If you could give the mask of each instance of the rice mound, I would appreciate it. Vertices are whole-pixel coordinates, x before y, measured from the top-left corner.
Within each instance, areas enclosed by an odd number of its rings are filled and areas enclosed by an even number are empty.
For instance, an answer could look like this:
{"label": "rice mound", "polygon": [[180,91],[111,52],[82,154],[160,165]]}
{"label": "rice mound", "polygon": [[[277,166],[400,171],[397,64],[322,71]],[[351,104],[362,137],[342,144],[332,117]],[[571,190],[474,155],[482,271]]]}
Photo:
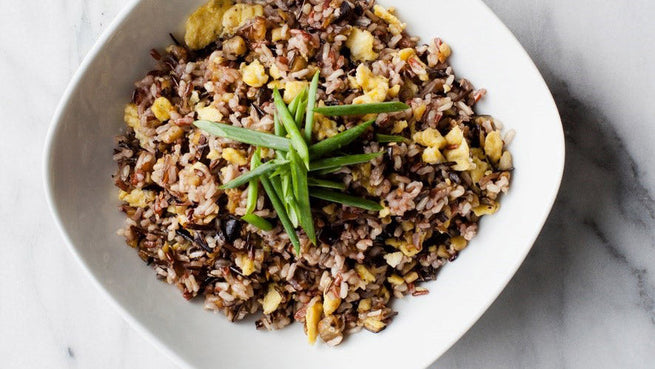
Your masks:
{"label": "rice mound", "polygon": [[[405,31],[405,25],[390,10],[365,0],[245,1],[233,5],[230,1],[213,0],[197,10],[188,20],[184,44],[176,41],[163,51],[151,50],[157,66],[135,85],[132,100],[125,108],[125,133],[117,138],[113,157],[118,167],[114,178],[127,222],[120,232],[162,281],[176,285],[187,300],[203,296],[205,309],[223,312],[231,322],[258,313],[257,329],[279,329],[295,321],[303,323],[311,343],[318,337],[331,346],[341,343],[345,335],[364,329],[377,333],[386,327],[396,313],[389,307],[393,298],[429,293],[419,282],[435,279],[440,266],[455,259],[477,232],[480,218],[499,209],[499,195],[508,191],[513,161],[506,147],[513,133],[501,137],[501,124],[489,116],[476,115],[472,106],[486,94],[466,80],[457,78],[447,60],[451,52],[447,44],[436,38],[423,45]],[[254,147],[227,139],[211,136],[191,125],[199,118],[272,133],[274,107],[271,96],[272,87],[281,88],[288,103],[309,81],[317,69],[320,73],[319,106],[399,100],[411,106],[407,111],[378,115],[373,131],[407,137],[404,142],[378,143],[370,131],[342,152],[385,152],[369,163],[344,168],[325,177],[346,184],[347,192],[379,202],[385,207],[379,213],[312,199],[312,210],[320,244],[312,246],[301,232],[301,253],[296,255],[268,200],[260,190],[255,214],[269,219],[276,227],[267,233],[239,220],[245,212],[247,191],[241,189],[220,190],[219,186],[247,171]],[[313,135],[315,141],[330,137],[365,120],[361,117],[326,118],[317,114]],[[264,150],[263,157],[272,157],[272,150]]]}

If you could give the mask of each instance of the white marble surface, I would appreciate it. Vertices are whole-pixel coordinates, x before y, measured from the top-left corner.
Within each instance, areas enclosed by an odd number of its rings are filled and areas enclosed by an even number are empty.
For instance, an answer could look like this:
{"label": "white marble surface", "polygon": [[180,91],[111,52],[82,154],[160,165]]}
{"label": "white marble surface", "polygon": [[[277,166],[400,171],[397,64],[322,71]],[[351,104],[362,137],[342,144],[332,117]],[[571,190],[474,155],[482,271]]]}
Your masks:
{"label": "white marble surface", "polygon": [[[507,288],[477,324],[431,368],[655,368],[655,202],[652,194],[655,189],[655,127],[651,120],[655,115],[655,52],[650,41],[655,38],[655,2],[648,0],[609,2],[598,0],[485,0],[517,36],[545,76],[560,109],[567,137],[566,171],[558,201],[531,254]],[[4,117],[0,139],[0,261],[0,355],[2,368],[175,368],[174,364],[128,325],[86,279],[63,244],[46,209],[41,176],[41,154],[47,128],[56,103],[81,60],[100,33],[128,0],[64,0],[11,2],[0,0],[0,115]]]}

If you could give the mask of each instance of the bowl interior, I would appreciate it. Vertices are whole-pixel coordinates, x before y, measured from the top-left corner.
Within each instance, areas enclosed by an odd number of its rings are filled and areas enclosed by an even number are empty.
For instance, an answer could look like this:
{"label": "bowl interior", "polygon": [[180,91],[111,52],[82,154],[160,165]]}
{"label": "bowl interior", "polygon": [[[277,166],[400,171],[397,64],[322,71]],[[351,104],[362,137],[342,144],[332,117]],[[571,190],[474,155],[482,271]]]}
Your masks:
{"label": "bowl interior", "polygon": [[492,114],[518,133],[511,147],[516,168],[510,193],[502,199],[500,213],[482,220],[479,234],[456,262],[446,266],[436,281],[427,284],[429,295],[397,301],[393,306],[400,313],[388,328],[377,335],[366,332],[352,336],[336,349],[324,345],[308,346],[299,323],[276,332],[256,332],[252,321],[234,324],[219,316],[205,312],[200,305],[186,302],[177,289],[156,280],[154,274],[116,234],[124,219],[117,209],[116,189],[111,178],[114,168],[112,158],[113,139],[122,129],[122,111],[131,94],[133,83],[153,67],[148,51],[171,43],[167,33],[177,30],[179,36],[186,15],[203,1],[173,0],[167,1],[143,0],[132,3],[109,28],[87,58],[68,89],[54,118],[46,151],[46,185],[52,210],[72,251],[99,286],[130,320],[181,364],[202,368],[215,366],[217,359],[233,368],[274,367],[296,368],[306,363],[320,362],[322,367],[342,365],[425,367],[446,350],[474,323],[500,292],[524,259],[550,210],[558,189],[563,169],[564,147],[561,123],[552,98],[543,80],[525,52],[504,25],[479,0],[399,0],[379,1],[385,5],[395,6],[411,32],[422,37],[425,42],[438,35],[453,47],[452,63],[458,76],[470,79],[475,86],[488,88],[489,94],[478,106],[478,112]]}

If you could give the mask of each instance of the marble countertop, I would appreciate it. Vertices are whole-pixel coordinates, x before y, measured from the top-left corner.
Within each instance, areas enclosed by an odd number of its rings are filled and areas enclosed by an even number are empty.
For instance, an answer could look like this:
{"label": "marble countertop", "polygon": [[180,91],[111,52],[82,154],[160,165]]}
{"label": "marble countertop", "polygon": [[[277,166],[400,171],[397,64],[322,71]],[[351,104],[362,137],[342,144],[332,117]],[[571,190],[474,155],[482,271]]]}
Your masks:
{"label": "marble countertop", "polygon": [[[597,0],[485,0],[521,41],[545,77],[560,110],[567,138],[566,169],[559,197],[547,223],[528,258],[502,294],[474,327],[430,368],[653,368],[655,361],[655,199],[655,127],[650,119],[655,116],[655,51],[650,43],[655,37],[655,1],[608,2]],[[74,71],[97,37],[128,0],[31,1],[1,5],[0,21],[0,116],[4,116],[0,141],[0,220],[0,261],[0,355],[3,368],[176,368],[174,364],[128,325],[90,283],[64,246],[46,207],[41,176],[42,147],[52,113]]]}

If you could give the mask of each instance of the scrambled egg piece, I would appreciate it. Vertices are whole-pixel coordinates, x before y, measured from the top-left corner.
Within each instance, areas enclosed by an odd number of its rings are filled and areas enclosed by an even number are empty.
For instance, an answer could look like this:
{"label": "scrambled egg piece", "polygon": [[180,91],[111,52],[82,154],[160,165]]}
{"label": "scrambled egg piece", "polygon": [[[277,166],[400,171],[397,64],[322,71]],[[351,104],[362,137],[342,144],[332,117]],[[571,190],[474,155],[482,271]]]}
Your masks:
{"label": "scrambled egg piece", "polygon": [[240,70],[242,74],[242,80],[248,85],[254,87],[260,87],[264,85],[268,80],[268,76],[264,67],[256,58],[253,62],[248,65],[242,64]]}
{"label": "scrambled egg piece", "polygon": [[324,293],[323,310],[323,311],[326,316],[330,315],[336,311],[340,305],[342,299],[337,296],[335,296],[333,292],[327,291],[329,292]]}
{"label": "scrambled egg piece", "polygon": [[419,276],[417,272],[413,271],[404,276],[404,280],[408,283],[411,283],[415,281],[419,278]]}
{"label": "scrambled egg piece", "polygon": [[[371,195],[375,194],[375,187],[371,185],[371,181],[370,179],[372,171],[370,163],[364,163],[352,167],[352,177],[354,181],[359,181],[362,185],[367,191]],[[383,203],[383,201],[380,202]]]}
{"label": "scrambled egg piece", "polygon": [[435,147],[439,149],[443,149],[446,145],[446,140],[437,129],[432,128],[428,128],[423,131],[416,132],[413,136],[414,141],[424,146],[429,147]]}
{"label": "scrambled egg piece", "polygon": [[444,43],[446,42],[441,42],[438,47],[438,58],[439,62],[444,63],[451,54],[452,53],[451,49],[448,44]]}
{"label": "scrambled egg piece", "polygon": [[196,111],[198,115],[198,119],[202,120],[206,120],[216,122],[218,122],[222,120],[223,116],[216,108],[210,106],[206,107],[197,108]]}
{"label": "scrambled egg piece", "polygon": [[427,105],[425,104],[419,104],[419,105],[413,108],[413,118],[417,121],[421,120],[427,108]]}
{"label": "scrambled egg piece", "polygon": [[174,109],[171,103],[167,98],[163,97],[158,97],[153,103],[151,107],[152,112],[159,121],[165,121],[170,119],[170,111]]}
{"label": "scrambled egg piece", "polygon": [[228,198],[228,202],[226,206],[226,208],[230,214],[235,214],[237,208],[240,204],[242,192],[238,189],[228,189],[224,192],[227,194]]}
{"label": "scrambled egg piece", "polygon": [[439,131],[433,128],[428,128],[423,131],[416,132],[413,136],[414,141],[421,145],[426,146],[422,154],[422,160],[427,163],[432,164],[444,163],[445,159],[440,150],[446,146],[447,140],[441,135]]}
{"label": "scrambled egg piece", "polygon": [[494,203],[490,205],[488,204],[482,204],[473,208],[472,210],[476,216],[488,215],[493,214],[497,212],[500,206],[501,205],[497,202],[492,202]]}
{"label": "scrambled egg piece", "polygon": [[[422,248],[422,246],[417,247],[413,244],[411,235],[406,234],[404,239],[396,239],[394,238],[385,240],[385,244],[389,245],[398,249],[406,256],[411,258],[420,252]],[[421,245],[425,236],[421,235]]]}
{"label": "scrambled egg piece", "polygon": [[309,82],[305,81],[289,81],[285,83],[284,91],[283,100],[288,104],[305,88],[309,86]]}
{"label": "scrambled egg piece", "polygon": [[356,97],[353,101],[354,104],[381,102],[385,101],[389,90],[388,79],[382,76],[375,76],[366,64],[360,64],[357,68],[354,81],[351,81],[355,86],[363,89],[364,95]]}
{"label": "scrambled egg piece", "polygon": [[313,132],[312,132],[318,141],[334,136],[338,133],[337,125],[336,121],[330,119],[324,115],[315,113],[314,115],[315,123],[313,127]]}
{"label": "scrambled egg piece", "polygon": [[355,264],[355,269],[361,279],[366,282],[369,283],[375,282],[375,276],[362,264]]}
{"label": "scrambled egg piece", "polygon": [[403,256],[402,252],[395,252],[384,255],[384,259],[386,260],[387,264],[394,268],[398,265],[399,265],[402,260]]}
{"label": "scrambled egg piece", "polygon": [[223,29],[223,16],[226,11],[233,3],[229,0],[212,0],[197,9],[187,20],[185,26],[185,43],[192,49],[201,49],[207,46],[219,36]]}
{"label": "scrambled egg piece", "polygon": [[187,206],[174,205],[170,205],[167,207],[167,211],[172,214],[184,214],[186,211]]}
{"label": "scrambled egg piece", "polygon": [[251,274],[255,271],[255,267],[254,262],[247,254],[243,254],[235,258],[235,261],[237,265],[241,270],[243,275],[245,276],[249,276]]}
{"label": "scrambled egg piece", "polygon": [[452,168],[458,171],[465,171],[474,168],[469,153],[469,147],[466,141],[463,137],[463,133],[460,128],[456,126],[447,134],[445,138],[449,146],[456,146],[456,148],[444,151],[445,157],[448,160],[456,163]]}
{"label": "scrambled egg piece", "polygon": [[400,22],[398,18],[392,14],[394,8],[390,8],[388,10],[381,6],[376,4],[373,9],[375,15],[379,17],[389,24],[388,29],[392,34],[397,35],[401,33],[406,28],[406,24]]}
{"label": "scrambled egg piece", "polygon": [[446,161],[443,155],[439,150],[438,148],[434,147],[428,147],[426,148],[425,148],[422,154],[422,160],[427,163],[432,164],[437,164],[442,163]]}
{"label": "scrambled egg piece", "polygon": [[363,322],[364,327],[368,330],[374,333],[380,332],[380,331],[386,327],[386,323],[380,320],[380,316],[371,316],[366,318]]}
{"label": "scrambled egg piece", "polygon": [[281,90],[285,88],[285,84],[283,81],[279,80],[276,80],[269,82],[267,85],[268,88],[272,90],[276,88],[279,90]]}
{"label": "scrambled egg piece", "polygon": [[268,291],[264,298],[262,303],[263,313],[265,314],[269,314],[276,310],[280,304],[283,298],[281,294],[276,289],[274,283],[268,286]]}
{"label": "scrambled egg piece", "polygon": [[269,71],[269,73],[272,78],[273,76],[273,79],[278,79],[282,78],[282,74],[281,72],[275,63],[274,63],[270,66]]}
{"label": "scrambled egg piece", "polygon": [[136,105],[134,104],[128,104],[125,106],[124,113],[124,120],[127,125],[136,130],[136,128],[140,127],[140,120],[138,114],[138,109]]}
{"label": "scrambled egg piece", "polygon": [[201,178],[196,174],[195,169],[199,167],[197,163],[190,167],[186,167],[179,172],[179,177],[180,181],[187,184],[191,186],[197,186],[201,184]]}
{"label": "scrambled egg piece", "polygon": [[137,106],[134,104],[126,104],[124,111],[124,119],[125,123],[133,129],[135,133],[135,136],[139,141],[142,147],[149,147],[149,136],[143,133],[144,129],[142,129]]}
{"label": "scrambled egg piece", "polygon": [[289,33],[284,31],[284,27],[277,27],[279,28],[274,28],[271,32],[271,36],[272,42],[276,42],[282,40],[288,40],[289,38]]}
{"label": "scrambled egg piece", "polygon": [[457,146],[461,144],[464,139],[462,130],[457,126],[453,127],[448,133],[445,138],[448,144],[450,145]]}
{"label": "scrambled egg piece", "polygon": [[[224,55],[230,58],[235,58],[243,54],[247,51],[247,47],[245,41],[241,36],[235,36],[223,42],[223,49]],[[224,62],[224,58],[219,56],[213,59],[213,63],[216,65],[220,64]]]}
{"label": "scrambled egg piece", "polygon": [[227,103],[229,103],[234,97],[235,96],[234,93],[225,93],[220,95],[219,100],[220,101]]}
{"label": "scrambled egg piece", "polygon": [[306,329],[309,343],[314,344],[316,340],[318,333],[318,325],[322,315],[323,309],[320,300],[315,302],[307,309],[306,318]]}
{"label": "scrambled egg piece", "polygon": [[169,129],[160,135],[160,137],[161,141],[165,143],[170,144],[174,142],[183,136],[184,132],[184,131],[181,127],[174,125],[172,125]]}
{"label": "scrambled egg piece", "polygon": [[263,147],[261,147],[261,158],[267,158],[271,159],[275,158],[276,154],[275,150],[269,148]]}
{"label": "scrambled egg piece", "polygon": [[484,150],[487,156],[494,162],[498,162],[500,159],[502,154],[503,142],[499,132],[498,131],[495,131],[488,133],[485,139],[484,146]]}
{"label": "scrambled egg piece", "polygon": [[155,195],[153,191],[137,189],[133,189],[130,193],[121,190],[119,194],[119,199],[126,202],[133,207],[143,208],[147,207],[148,203],[154,201]]}
{"label": "scrambled egg piece", "polygon": [[469,171],[471,178],[474,183],[478,183],[482,177],[484,177],[489,167],[488,163],[484,159],[484,154],[480,148],[474,148],[469,151],[471,151],[473,163],[475,164],[475,168],[474,168]]}
{"label": "scrambled egg piece", "polygon": [[365,312],[370,310],[371,308],[371,298],[361,299],[358,305],[358,312]]}
{"label": "scrambled egg piece", "polygon": [[384,218],[390,215],[391,212],[389,207],[385,205],[384,200],[380,202],[381,206],[383,206],[383,209],[379,211],[379,213],[378,217],[380,218]]}
{"label": "scrambled egg piece", "polygon": [[399,58],[403,61],[407,61],[411,56],[415,55],[415,50],[411,48],[403,48],[405,49],[401,49],[398,53]]}
{"label": "scrambled egg piece", "polygon": [[396,85],[392,87],[391,87],[388,92],[389,96],[393,98],[394,97],[398,96],[398,95],[400,91],[400,85]]}
{"label": "scrambled egg piece", "polygon": [[240,151],[233,148],[226,148],[222,151],[222,155],[223,159],[224,159],[230,163],[238,165],[245,165],[249,162],[248,161],[244,154]]}
{"label": "scrambled egg piece", "polygon": [[207,154],[207,158],[211,160],[215,160],[221,157],[220,153],[216,150],[215,149],[211,149],[209,153]]}
{"label": "scrambled egg piece", "polygon": [[263,6],[258,4],[255,5],[239,3],[232,6],[228,9],[225,12],[222,19],[222,28],[223,26],[222,34],[234,34],[238,28],[242,26],[249,21],[249,20],[258,16],[263,16]]}
{"label": "scrambled egg piece", "polygon": [[408,127],[408,124],[406,120],[402,120],[394,122],[394,125],[391,131],[392,134],[396,134],[401,133],[404,129]]}
{"label": "scrambled egg piece", "polygon": [[404,279],[396,274],[394,274],[387,278],[387,280],[388,282],[395,285],[401,285],[404,283]]}
{"label": "scrambled egg piece", "polygon": [[352,60],[367,61],[375,60],[379,55],[373,51],[374,36],[369,31],[358,29],[360,28],[353,28],[346,41],[346,45],[351,51]]}

